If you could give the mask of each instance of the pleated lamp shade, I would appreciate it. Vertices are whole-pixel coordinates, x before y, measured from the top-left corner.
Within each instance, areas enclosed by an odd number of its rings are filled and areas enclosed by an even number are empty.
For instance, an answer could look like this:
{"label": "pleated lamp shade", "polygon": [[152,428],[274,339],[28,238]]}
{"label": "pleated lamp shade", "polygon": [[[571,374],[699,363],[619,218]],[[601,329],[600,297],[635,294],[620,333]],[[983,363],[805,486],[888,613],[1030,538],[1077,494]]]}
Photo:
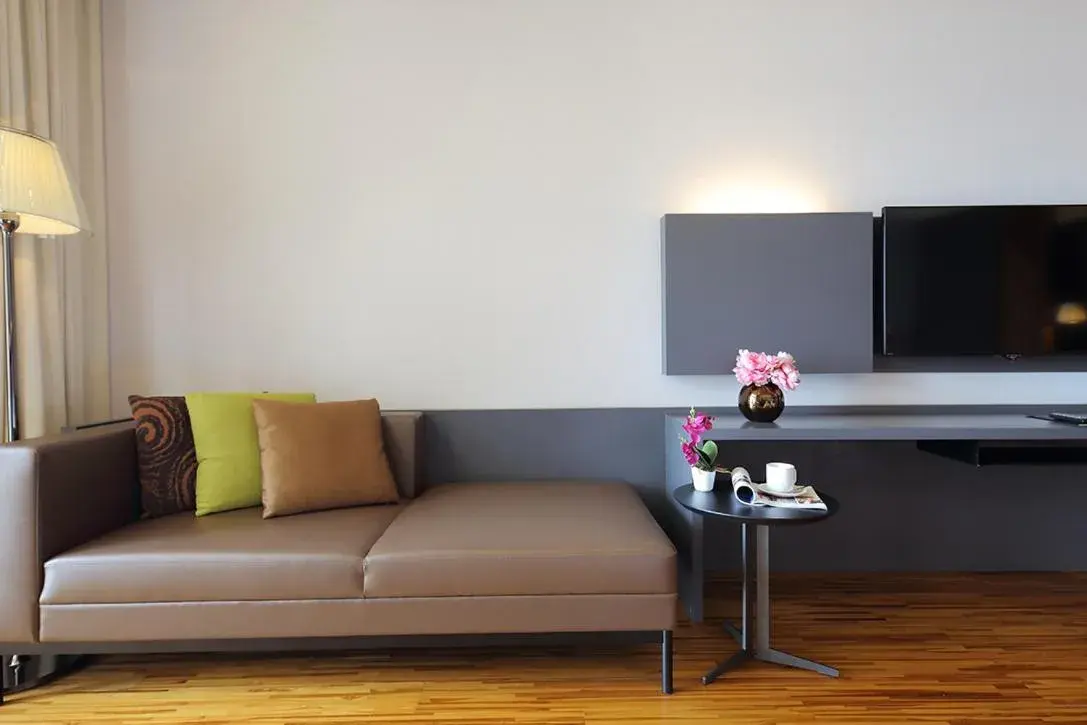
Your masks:
{"label": "pleated lamp shade", "polygon": [[37,235],[69,235],[85,230],[86,217],[81,198],[71,183],[60,152],[53,142],[26,132],[0,127],[0,213],[17,215],[19,224],[16,232]]}

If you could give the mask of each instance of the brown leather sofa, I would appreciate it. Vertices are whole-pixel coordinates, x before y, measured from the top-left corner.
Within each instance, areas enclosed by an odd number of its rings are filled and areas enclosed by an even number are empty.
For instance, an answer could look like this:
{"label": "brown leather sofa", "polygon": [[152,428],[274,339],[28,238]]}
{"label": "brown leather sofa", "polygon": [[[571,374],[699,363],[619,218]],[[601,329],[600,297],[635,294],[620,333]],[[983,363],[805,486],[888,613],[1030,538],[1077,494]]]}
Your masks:
{"label": "brown leather sofa", "polygon": [[383,418],[387,450],[403,502],[263,519],[259,507],[197,518],[190,513],[140,521],[134,426],[128,423],[4,445],[0,454],[0,651],[10,656],[128,652],[323,649],[396,644],[425,635],[526,635],[545,633],[624,632],[661,638],[663,690],[671,692],[671,632],[676,621],[676,551],[631,487],[622,482],[572,481],[447,484],[423,491],[420,478],[423,420],[419,413],[386,413]]}

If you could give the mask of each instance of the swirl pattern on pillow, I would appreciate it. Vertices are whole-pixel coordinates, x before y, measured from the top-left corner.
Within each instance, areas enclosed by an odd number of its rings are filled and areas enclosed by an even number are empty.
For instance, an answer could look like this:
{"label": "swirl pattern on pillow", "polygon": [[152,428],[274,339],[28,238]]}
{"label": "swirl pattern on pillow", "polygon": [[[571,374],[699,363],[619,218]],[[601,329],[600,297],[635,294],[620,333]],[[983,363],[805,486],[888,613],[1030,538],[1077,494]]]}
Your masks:
{"label": "swirl pattern on pillow", "polygon": [[184,396],[145,396],[131,395],[128,399],[136,424],[137,459],[141,492],[141,505],[144,517],[151,518],[195,510],[195,492],[197,460],[191,424]]}

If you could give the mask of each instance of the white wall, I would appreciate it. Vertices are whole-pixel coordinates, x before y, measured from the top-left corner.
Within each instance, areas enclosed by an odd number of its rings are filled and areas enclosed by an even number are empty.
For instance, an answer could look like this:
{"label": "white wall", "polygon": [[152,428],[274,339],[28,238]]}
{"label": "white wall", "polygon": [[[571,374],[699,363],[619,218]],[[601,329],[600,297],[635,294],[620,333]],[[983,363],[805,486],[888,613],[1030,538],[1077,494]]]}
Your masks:
{"label": "white wall", "polygon": [[[1062,0],[819,0],[105,0],[113,385],[117,413],[128,393],[209,389],[306,388],[326,398],[374,395],[393,408],[586,407],[735,404],[736,383],[729,377],[667,378],[660,374],[658,220],[664,212],[762,210],[876,210],[885,203],[1087,202],[1087,94],[1082,93],[1087,4]],[[810,375],[790,404],[1083,401],[1087,375]]]}

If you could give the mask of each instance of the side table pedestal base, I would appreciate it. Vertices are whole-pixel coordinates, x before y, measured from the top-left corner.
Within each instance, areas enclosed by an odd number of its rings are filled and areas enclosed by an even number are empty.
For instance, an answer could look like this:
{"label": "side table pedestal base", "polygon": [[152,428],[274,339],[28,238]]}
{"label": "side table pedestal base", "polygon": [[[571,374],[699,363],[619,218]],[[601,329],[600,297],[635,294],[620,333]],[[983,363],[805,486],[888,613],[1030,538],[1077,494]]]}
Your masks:
{"label": "side table pedestal base", "polygon": [[839,677],[837,669],[821,663],[774,649],[770,645],[769,552],[769,530],[768,526],[743,523],[742,529],[743,587],[742,593],[743,609],[742,622],[740,628],[726,621],[723,628],[740,644],[740,650],[705,674],[702,678],[702,683],[707,686],[725,673],[752,659],[769,663],[812,671],[830,677]]}

